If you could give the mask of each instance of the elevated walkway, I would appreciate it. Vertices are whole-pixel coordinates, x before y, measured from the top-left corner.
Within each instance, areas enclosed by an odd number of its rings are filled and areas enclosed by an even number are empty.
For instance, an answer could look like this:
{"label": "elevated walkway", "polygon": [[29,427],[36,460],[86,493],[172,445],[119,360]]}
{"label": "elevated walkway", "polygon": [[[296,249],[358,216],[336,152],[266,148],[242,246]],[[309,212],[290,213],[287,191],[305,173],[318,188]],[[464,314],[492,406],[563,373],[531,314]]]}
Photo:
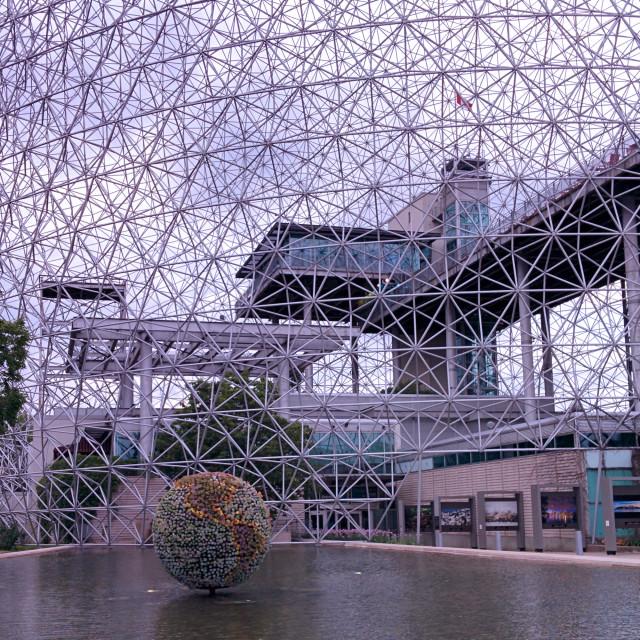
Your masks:
{"label": "elevated walkway", "polygon": [[357,312],[364,332],[375,333],[392,328],[399,323],[412,327],[416,319],[402,310],[417,309],[423,320],[438,317],[437,326],[446,326],[442,302],[451,290],[455,290],[456,302],[462,312],[479,308],[493,316],[499,329],[519,321],[520,311],[513,295],[514,285],[518,280],[513,255],[523,258],[527,266],[527,287],[532,313],[537,314],[542,307],[551,308],[580,296],[586,282],[592,290],[625,277],[625,257],[621,238],[624,232],[630,235],[635,226],[625,222],[623,211],[625,207],[630,215],[637,195],[640,170],[640,153],[635,145],[631,145],[623,158],[604,163],[591,176],[577,175],[549,186],[536,202],[530,202],[507,217],[500,218],[483,234],[468,243],[463,252],[436,256],[426,268],[400,286],[386,290],[378,297],[362,305]]}

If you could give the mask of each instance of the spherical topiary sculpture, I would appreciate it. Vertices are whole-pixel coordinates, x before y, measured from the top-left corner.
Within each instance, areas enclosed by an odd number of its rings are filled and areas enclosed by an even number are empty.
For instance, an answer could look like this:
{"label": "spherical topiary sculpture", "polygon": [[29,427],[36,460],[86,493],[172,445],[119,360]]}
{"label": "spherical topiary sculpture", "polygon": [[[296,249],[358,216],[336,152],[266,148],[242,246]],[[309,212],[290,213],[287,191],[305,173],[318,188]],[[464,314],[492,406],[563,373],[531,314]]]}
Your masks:
{"label": "spherical topiary sculpture", "polygon": [[259,493],[245,481],[225,473],[217,472],[192,475],[177,480],[160,501],[153,524],[153,535],[155,551],[168,573],[181,582],[194,589],[209,589],[212,594],[216,589],[238,585],[248,578],[259,566],[266,554],[271,533],[271,524],[268,510]]}

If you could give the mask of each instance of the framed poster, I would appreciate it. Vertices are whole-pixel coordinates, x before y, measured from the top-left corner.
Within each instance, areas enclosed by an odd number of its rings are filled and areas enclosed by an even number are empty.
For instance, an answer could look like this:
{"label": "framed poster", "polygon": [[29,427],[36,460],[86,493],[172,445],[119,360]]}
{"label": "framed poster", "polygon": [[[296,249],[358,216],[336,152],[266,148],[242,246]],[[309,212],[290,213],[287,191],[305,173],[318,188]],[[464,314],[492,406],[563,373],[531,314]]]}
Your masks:
{"label": "framed poster", "polygon": [[470,501],[463,502],[442,502],[440,509],[440,527],[443,532],[472,532],[472,513]]}
{"label": "framed poster", "polygon": [[518,507],[517,500],[509,498],[505,499],[494,498],[485,500],[485,521],[487,530],[516,530],[519,528]]}
{"label": "framed poster", "polygon": [[542,529],[549,529],[566,528],[575,529],[578,527],[578,512],[577,497],[575,492],[553,492],[541,491],[540,495],[541,501]]}
{"label": "framed poster", "polygon": [[[433,505],[431,504],[421,506],[420,527],[420,532],[426,532],[433,531]],[[416,532],[417,522],[417,506],[405,506],[405,532]]]}
{"label": "framed poster", "polygon": [[627,485],[628,486],[612,486],[615,524],[616,528],[621,528],[640,527],[640,487]]}

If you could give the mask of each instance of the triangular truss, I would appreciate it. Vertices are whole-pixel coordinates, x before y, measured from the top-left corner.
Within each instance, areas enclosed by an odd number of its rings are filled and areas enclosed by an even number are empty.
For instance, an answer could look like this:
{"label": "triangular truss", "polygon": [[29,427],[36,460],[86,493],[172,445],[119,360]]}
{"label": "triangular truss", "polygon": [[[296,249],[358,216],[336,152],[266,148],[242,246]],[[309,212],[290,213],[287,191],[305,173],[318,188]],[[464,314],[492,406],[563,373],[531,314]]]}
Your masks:
{"label": "triangular truss", "polygon": [[321,538],[333,527],[369,530],[394,527],[394,499],[413,469],[424,469],[443,456],[461,463],[481,462],[497,451],[637,445],[640,373],[640,273],[637,228],[640,200],[640,12],[633,2],[554,3],[552,10],[527,2],[369,2],[101,3],[14,3],[0,29],[0,176],[2,317],[24,316],[32,331],[25,419],[0,437],[0,521],[18,520],[34,541],[143,544],[161,491],[179,475],[210,469],[238,473],[259,487],[273,509],[277,534]]}

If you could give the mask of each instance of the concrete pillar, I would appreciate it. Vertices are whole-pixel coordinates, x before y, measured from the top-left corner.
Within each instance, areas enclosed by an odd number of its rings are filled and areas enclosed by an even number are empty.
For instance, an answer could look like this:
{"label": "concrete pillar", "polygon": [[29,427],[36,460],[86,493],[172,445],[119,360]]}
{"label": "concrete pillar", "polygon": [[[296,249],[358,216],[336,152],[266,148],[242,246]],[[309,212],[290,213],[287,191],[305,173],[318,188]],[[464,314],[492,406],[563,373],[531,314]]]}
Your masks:
{"label": "concrete pillar", "polygon": [[[617,550],[617,545],[615,521],[615,516],[613,498],[613,481],[611,477],[602,477],[601,493],[602,512],[604,532],[605,550],[608,555],[615,555]],[[599,498],[596,495],[596,500]]]}
{"label": "concrete pillar", "polygon": [[134,401],[134,385],[133,376],[128,369],[120,375],[120,384],[117,405],[117,410],[115,416],[115,422],[119,428],[114,430],[112,437],[111,450],[111,454],[115,456],[116,450],[116,432],[129,431],[128,426],[133,424],[133,420],[132,412]]}
{"label": "concrete pillar", "polygon": [[637,215],[635,198],[626,197],[621,199],[617,202],[621,209],[621,219],[623,227],[623,237],[625,268],[625,289],[627,313],[627,326],[626,337],[631,364],[630,369],[631,378],[630,387],[633,391],[631,400],[632,410],[639,411],[640,381],[640,274],[639,247],[637,231]]}
{"label": "concrete pillar", "polygon": [[152,459],[154,444],[154,423],[153,425],[154,414],[152,393],[153,389],[153,374],[152,347],[151,343],[145,340],[140,340],[139,374],[140,406],[140,438],[139,443],[141,456],[148,460]]}
{"label": "concrete pillar", "polygon": [[457,360],[455,327],[456,329],[456,312],[452,300],[448,296],[445,305],[445,318],[447,374],[448,378],[449,394],[453,395],[458,385],[457,374],[458,365]]}
{"label": "concrete pillar", "polygon": [[403,500],[396,500],[397,524],[398,534],[402,536],[406,534],[405,512],[404,508],[405,504]]}
{"label": "concrete pillar", "polygon": [[359,370],[358,351],[357,353],[358,345],[358,336],[352,336],[350,341],[351,353],[350,359],[351,359],[352,392],[355,394],[359,394]]}
{"label": "concrete pillar", "polygon": [[575,530],[575,548],[576,554],[580,556],[584,554],[583,544],[583,540],[582,531],[579,530]]}
{"label": "concrete pillar", "polygon": [[278,404],[278,412],[282,417],[287,418],[289,417],[289,407],[291,386],[290,375],[290,365],[288,360],[285,356],[278,366],[278,375],[277,382],[279,395]]}
{"label": "concrete pillar", "polygon": [[130,371],[126,371],[120,375],[120,384],[118,402],[118,413],[129,413],[133,405],[134,395],[133,391],[134,387],[133,381],[133,377]]}
{"label": "concrete pillar", "polygon": [[309,393],[313,393],[313,364],[310,364],[305,367],[304,374],[304,388],[305,392]]}
{"label": "concrete pillar", "polygon": [[416,534],[416,542],[419,546],[421,543],[421,523],[422,501],[422,465],[423,467],[422,458],[422,447],[420,443],[420,452],[418,458],[418,471],[417,494],[417,511]]}
{"label": "concrete pillar", "polygon": [[518,298],[520,321],[521,344],[523,375],[522,395],[524,404],[524,417],[527,422],[534,422],[536,418],[535,389],[535,378],[533,350],[532,320],[530,299],[527,280],[527,265],[522,258],[516,256],[516,271],[518,290]]}
{"label": "concrete pillar", "polygon": [[542,339],[543,343],[543,353],[542,370],[544,389],[544,396],[552,403],[547,406],[547,411],[554,411],[553,399],[555,391],[553,377],[553,346],[550,334],[550,311],[548,307],[544,306],[541,311],[540,318]]}
{"label": "concrete pillar", "polygon": [[[304,381],[304,390],[308,393],[313,393],[313,364],[308,364],[304,369],[303,373]],[[312,312],[313,308],[311,303],[307,303],[304,308],[303,317],[303,322],[304,326],[310,326],[312,322]]]}

